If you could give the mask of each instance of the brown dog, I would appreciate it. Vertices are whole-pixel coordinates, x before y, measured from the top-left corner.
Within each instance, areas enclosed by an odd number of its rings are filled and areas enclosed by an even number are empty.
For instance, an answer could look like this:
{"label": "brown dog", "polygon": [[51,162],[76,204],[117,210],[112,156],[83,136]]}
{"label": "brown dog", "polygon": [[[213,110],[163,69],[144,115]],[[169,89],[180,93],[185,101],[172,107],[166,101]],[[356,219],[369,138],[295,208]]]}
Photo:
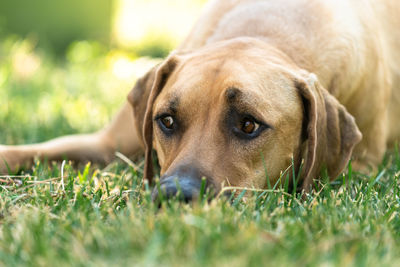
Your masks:
{"label": "brown dog", "polygon": [[[176,178],[188,199],[199,190],[201,177],[206,177],[208,184],[219,190],[222,184],[247,187],[266,188],[268,176],[273,185],[285,170],[294,170],[304,189],[308,189],[325,167],[332,180],[342,172],[353,154],[355,168],[364,169],[379,163],[387,147],[400,138],[400,127],[397,121],[400,109],[400,2],[392,0],[373,1],[365,0],[216,0],[209,3],[200,19],[184,43],[163,62],[138,81],[128,98],[133,108],[126,104],[109,127],[95,134],[65,137],[44,143],[26,146],[0,146],[0,155],[14,169],[38,157],[58,160],[65,156],[74,161],[111,161],[116,150],[129,156],[146,152],[145,178],[152,179],[151,153],[153,148],[157,153],[161,169],[161,183],[169,195],[176,193]],[[0,171],[5,172],[5,165],[0,161]]]}

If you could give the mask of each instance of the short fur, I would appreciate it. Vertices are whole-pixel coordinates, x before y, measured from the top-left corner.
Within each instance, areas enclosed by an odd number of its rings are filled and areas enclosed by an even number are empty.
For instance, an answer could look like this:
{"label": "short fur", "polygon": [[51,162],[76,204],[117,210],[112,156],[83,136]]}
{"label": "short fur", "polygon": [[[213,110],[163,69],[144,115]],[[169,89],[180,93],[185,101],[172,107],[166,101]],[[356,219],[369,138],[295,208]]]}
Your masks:
{"label": "short fur", "polygon": [[[325,168],[332,180],[344,170],[352,155],[356,169],[365,171],[375,167],[381,160],[386,150],[399,140],[400,134],[400,30],[400,2],[392,0],[215,0],[209,2],[200,18],[184,42],[161,64],[155,67],[139,80],[128,97],[130,104],[126,104],[110,125],[98,133],[65,137],[39,144],[19,146],[0,146],[0,155],[12,169],[29,165],[35,157],[59,160],[66,155],[70,160],[110,162],[117,150],[128,156],[146,153],[145,178],[151,179],[153,175],[151,156],[153,148],[157,153],[162,175],[173,173],[176,169],[194,166],[218,189],[224,184],[262,188],[267,186],[266,176],[273,182],[277,181],[281,172],[293,167],[304,189],[309,189]],[[237,112],[254,114],[272,126],[253,140],[244,141],[234,137],[227,124]],[[174,112],[180,123],[179,134],[167,138],[158,127],[155,116],[161,112]],[[0,160],[0,172],[7,172],[6,164]],[[227,91],[236,88],[235,97]],[[171,102],[175,103],[174,111],[169,107]]]}

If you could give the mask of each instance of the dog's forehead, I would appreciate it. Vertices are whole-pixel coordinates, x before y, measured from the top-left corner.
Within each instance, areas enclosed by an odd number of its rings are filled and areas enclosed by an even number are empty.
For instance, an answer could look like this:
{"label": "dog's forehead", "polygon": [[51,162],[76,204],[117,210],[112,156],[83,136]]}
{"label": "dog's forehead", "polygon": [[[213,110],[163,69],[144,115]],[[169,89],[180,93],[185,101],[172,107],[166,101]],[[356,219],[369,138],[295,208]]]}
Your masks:
{"label": "dog's forehead", "polygon": [[[204,58],[195,57],[188,60],[179,66],[170,77],[162,93],[170,96],[180,96],[180,98],[193,98],[199,101],[205,97],[207,102],[214,100],[220,99],[226,95],[229,98],[236,96],[246,99],[253,97],[260,98],[271,98],[285,102],[288,97],[294,93],[294,80],[282,66],[267,62],[249,60],[247,61],[239,60],[235,58],[212,56],[214,57]],[[230,90],[235,87],[237,90]]]}
{"label": "dog's forehead", "polygon": [[234,99],[248,99],[253,96],[255,97],[261,93],[256,90],[252,90],[255,86],[256,82],[254,78],[248,73],[242,65],[228,59],[215,59],[207,61],[206,59],[204,62],[192,61],[187,62],[174,72],[169,79],[160,96],[169,105],[179,102],[181,106],[184,105],[192,105],[200,104],[204,106],[211,105],[215,105],[221,101],[226,102]]}

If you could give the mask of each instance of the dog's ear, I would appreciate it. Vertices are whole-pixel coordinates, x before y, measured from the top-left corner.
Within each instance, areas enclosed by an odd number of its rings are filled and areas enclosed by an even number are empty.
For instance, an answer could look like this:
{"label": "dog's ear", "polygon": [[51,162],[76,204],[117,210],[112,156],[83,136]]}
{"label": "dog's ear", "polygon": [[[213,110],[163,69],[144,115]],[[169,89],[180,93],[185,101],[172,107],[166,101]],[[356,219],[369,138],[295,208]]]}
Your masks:
{"label": "dog's ear", "polygon": [[151,89],[153,85],[156,71],[158,68],[159,64],[150,70],[141,78],[137,80],[135,85],[128,95],[127,98],[132,107],[134,116],[135,130],[136,130],[141,142],[144,147],[143,128],[143,123],[146,110],[147,104]]}
{"label": "dog's ear", "polygon": [[302,189],[309,190],[312,185],[314,179],[318,178],[323,167],[326,167],[330,179],[335,179],[346,166],[351,156],[352,151],[355,145],[361,140],[362,136],[358,128],[352,115],[347,111],[345,107],[338,102],[337,99],[321,86],[315,74],[303,73],[304,78],[296,79],[296,86],[300,93],[304,104],[305,115],[304,118],[304,150],[301,156],[305,159],[301,175],[302,177]]}
{"label": "dog's ear", "polygon": [[148,72],[143,78],[139,79],[134,87],[128,96],[128,100],[131,104],[133,108],[136,126],[136,128],[145,148],[145,155],[144,178],[149,180],[150,182],[153,177],[152,154],[153,131],[152,114],[154,102],[166,83],[170,75],[175,68],[179,60],[177,56],[172,53],[165,61]]}

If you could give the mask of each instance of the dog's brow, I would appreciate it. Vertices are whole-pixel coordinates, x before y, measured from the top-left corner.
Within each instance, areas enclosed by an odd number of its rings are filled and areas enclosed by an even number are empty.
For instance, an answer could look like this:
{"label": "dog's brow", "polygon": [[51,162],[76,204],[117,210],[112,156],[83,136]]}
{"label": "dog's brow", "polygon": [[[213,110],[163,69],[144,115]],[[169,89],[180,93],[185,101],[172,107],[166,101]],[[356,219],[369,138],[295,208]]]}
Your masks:
{"label": "dog's brow", "polygon": [[234,87],[231,87],[227,89],[225,93],[226,98],[229,103],[231,103],[235,101],[241,94],[241,92],[238,88]]}
{"label": "dog's brow", "polygon": [[176,113],[179,105],[180,99],[176,96],[174,97],[170,100],[168,104],[168,108],[172,113]]}
{"label": "dog's brow", "polygon": [[254,101],[254,95],[253,97],[249,94],[246,92],[241,90],[236,87],[230,87],[224,92],[225,96],[228,106],[233,109],[242,114],[247,114],[252,116],[263,122],[265,124],[269,126],[267,127],[273,128],[270,123],[266,123],[267,119],[263,117],[263,115],[254,107],[256,106],[253,101]]}

